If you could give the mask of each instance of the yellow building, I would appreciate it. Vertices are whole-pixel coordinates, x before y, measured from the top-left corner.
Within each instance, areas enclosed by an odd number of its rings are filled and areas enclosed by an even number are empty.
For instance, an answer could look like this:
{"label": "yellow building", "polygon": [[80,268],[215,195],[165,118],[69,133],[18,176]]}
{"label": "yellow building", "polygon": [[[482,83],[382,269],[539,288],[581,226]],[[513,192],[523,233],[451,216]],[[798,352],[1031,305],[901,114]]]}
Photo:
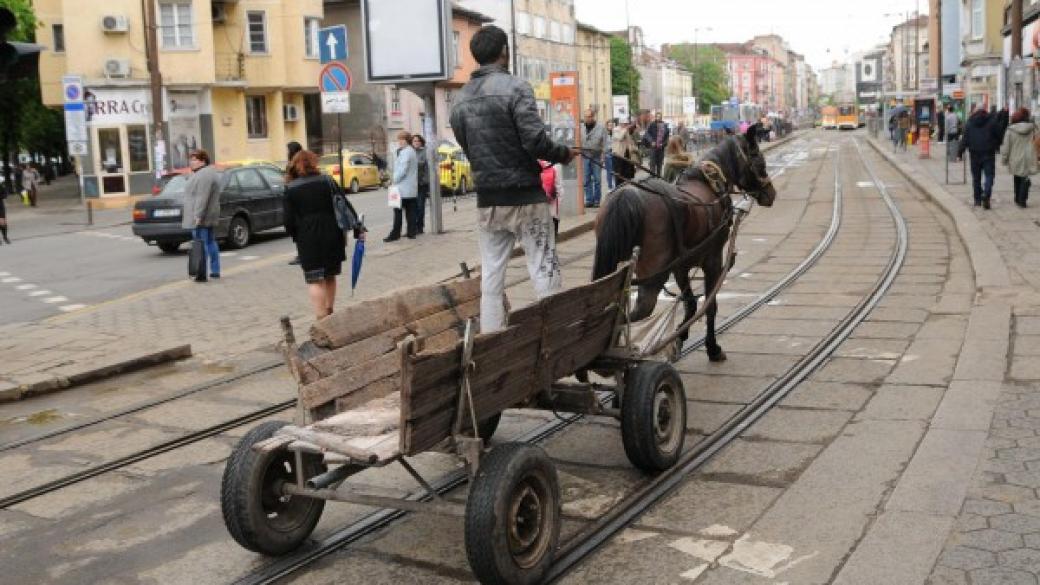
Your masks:
{"label": "yellow building", "polygon": [[581,104],[583,109],[591,108],[596,111],[600,120],[607,120],[612,115],[612,86],[610,64],[610,35],[580,21],[577,25],[576,43],[578,51],[579,84],[581,88]]}
{"label": "yellow building", "polygon": [[156,148],[151,122],[151,101],[141,0],[108,0],[99,3],[80,0],[34,0],[34,7],[42,24],[36,39],[48,48],[40,55],[40,80],[44,104],[56,107],[63,105],[62,76],[75,75],[83,78],[87,106],[89,134],[89,154],[78,157],[87,197],[140,195],[151,191],[158,156],[164,169],[186,167],[189,150],[204,147],[217,162],[250,159],[284,161],[286,143],[293,139],[307,146],[308,136],[320,136],[316,79],[320,70],[317,35],[323,16],[322,0],[145,0],[155,2],[159,67],[163,78],[165,148]]}

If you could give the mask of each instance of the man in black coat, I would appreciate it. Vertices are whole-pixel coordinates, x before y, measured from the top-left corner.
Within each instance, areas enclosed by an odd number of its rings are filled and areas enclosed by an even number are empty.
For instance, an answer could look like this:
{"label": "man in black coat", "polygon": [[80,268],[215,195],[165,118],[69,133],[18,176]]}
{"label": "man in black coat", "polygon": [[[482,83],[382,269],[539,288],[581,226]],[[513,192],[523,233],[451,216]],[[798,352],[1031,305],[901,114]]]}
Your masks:
{"label": "man in black coat", "polygon": [[970,154],[974,205],[990,209],[990,201],[995,175],[995,161],[996,153],[1001,144],[1003,129],[1001,122],[1001,114],[990,114],[983,108],[977,108],[971,115],[965,125],[963,134],[958,149],[958,161],[962,158],[966,149]]}
{"label": "man in black coat", "polygon": [[664,153],[670,136],[670,130],[667,124],[662,120],[662,114],[659,110],[655,115],[655,120],[648,125],[642,140],[644,146],[652,151],[652,165],[655,174],[661,175],[664,157]]}

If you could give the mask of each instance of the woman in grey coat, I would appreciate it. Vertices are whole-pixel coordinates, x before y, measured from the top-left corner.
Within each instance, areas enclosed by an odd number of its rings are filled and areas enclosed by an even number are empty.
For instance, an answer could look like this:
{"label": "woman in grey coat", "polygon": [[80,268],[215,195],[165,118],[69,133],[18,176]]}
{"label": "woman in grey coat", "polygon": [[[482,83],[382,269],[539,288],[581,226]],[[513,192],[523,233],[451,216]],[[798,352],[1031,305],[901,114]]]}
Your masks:
{"label": "woman in grey coat", "polygon": [[1004,165],[1008,167],[1014,179],[1014,189],[1015,203],[1020,207],[1026,207],[1031,182],[1029,177],[1038,171],[1037,154],[1034,144],[1037,136],[1037,129],[1027,108],[1019,108],[1011,118],[1011,123],[1005,134],[1000,151],[1001,159]]}
{"label": "woman in grey coat", "polygon": [[406,236],[411,239],[416,238],[416,207],[418,192],[418,163],[415,151],[411,145],[411,133],[402,130],[397,136],[399,147],[396,153],[392,179],[392,187],[399,190],[401,197],[401,208],[395,208],[393,225],[391,233],[383,241],[390,242],[400,239],[402,224],[402,214],[404,214],[407,224]]}
{"label": "woman in grey coat", "polygon": [[189,165],[193,171],[185,187],[182,227],[192,230],[193,245],[199,242],[204,252],[202,270],[195,277],[196,282],[207,282],[207,277],[205,272],[206,256],[209,260],[209,278],[220,278],[220,268],[219,251],[214,232],[219,220],[220,210],[220,173],[211,166],[211,159],[205,150],[199,149],[191,152],[189,159]]}

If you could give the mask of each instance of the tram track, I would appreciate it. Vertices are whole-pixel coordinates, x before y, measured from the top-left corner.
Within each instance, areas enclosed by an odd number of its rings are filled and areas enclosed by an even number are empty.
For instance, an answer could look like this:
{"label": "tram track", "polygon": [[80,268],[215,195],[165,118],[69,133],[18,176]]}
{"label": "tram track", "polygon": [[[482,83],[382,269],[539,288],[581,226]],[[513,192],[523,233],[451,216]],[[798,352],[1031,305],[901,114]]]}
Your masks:
{"label": "tram track", "polygon": [[[392,509],[380,509],[328,535],[320,541],[305,545],[291,555],[279,558],[259,569],[234,581],[232,585],[264,585],[278,582],[310,564],[390,525],[408,515],[407,511]],[[773,299],[819,262],[834,241],[840,229],[844,206],[838,152],[834,157],[834,196],[830,223],[824,235],[806,258],[782,278],[748,304],[744,305],[717,324],[717,331],[721,332],[737,324]],[[407,499],[419,502],[427,502],[467,483],[468,475],[465,471],[457,471],[430,483],[435,495],[425,492],[415,492]],[[584,417],[579,414],[549,422],[513,440],[521,442],[538,443],[562,431]],[[684,358],[705,344],[706,337],[701,335],[685,344],[681,354]],[[612,522],[593,550],[623,525]],[[825,360],[826,356],[813,361],[815,366],[785,390],[785,394]],[[717,443],[699,462],[698,467],[726,444]],[[739,435],[752,421],[744,425],[735,425],[730,432]],[[636,492],[640,494],[657,483],[658,476]],[[755,421],[775,403],[775,399],[756,416]],[[675,476],[677,482],[686,477],[684,473]],[[611,400],[609,396],[602,399],[605,405]],[[573,555],[567,547],[562,551]],[[576,562],[588,554],[574,558]]]}

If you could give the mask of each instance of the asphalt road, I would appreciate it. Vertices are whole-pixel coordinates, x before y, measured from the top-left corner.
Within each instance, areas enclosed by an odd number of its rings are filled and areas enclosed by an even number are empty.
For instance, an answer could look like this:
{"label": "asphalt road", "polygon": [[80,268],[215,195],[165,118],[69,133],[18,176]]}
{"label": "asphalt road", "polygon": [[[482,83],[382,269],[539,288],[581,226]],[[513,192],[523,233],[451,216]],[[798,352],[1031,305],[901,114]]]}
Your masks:
{"label": "asphalt road", "polygon": [[[96,304],[186,278],[186,244],[175,254],[165,254],[132,235],[128,209],[99,212],[95,215],[95,226],[87,229],[83,210],[37,214],[22,221],[12,216],[12,246],[0,246],[0,324],[33,321]],[[273,256],[291,254],[295,248],[282,229],[256,234],[254,243],[241,250],[223,250],[222,261],[225,270]],[[389,231],[392,216],[386,205],[384,189],[350,196],[357,210],[364,214],[374,240],[381,240]],[[450,213],[450,203],[445,213]]]}

